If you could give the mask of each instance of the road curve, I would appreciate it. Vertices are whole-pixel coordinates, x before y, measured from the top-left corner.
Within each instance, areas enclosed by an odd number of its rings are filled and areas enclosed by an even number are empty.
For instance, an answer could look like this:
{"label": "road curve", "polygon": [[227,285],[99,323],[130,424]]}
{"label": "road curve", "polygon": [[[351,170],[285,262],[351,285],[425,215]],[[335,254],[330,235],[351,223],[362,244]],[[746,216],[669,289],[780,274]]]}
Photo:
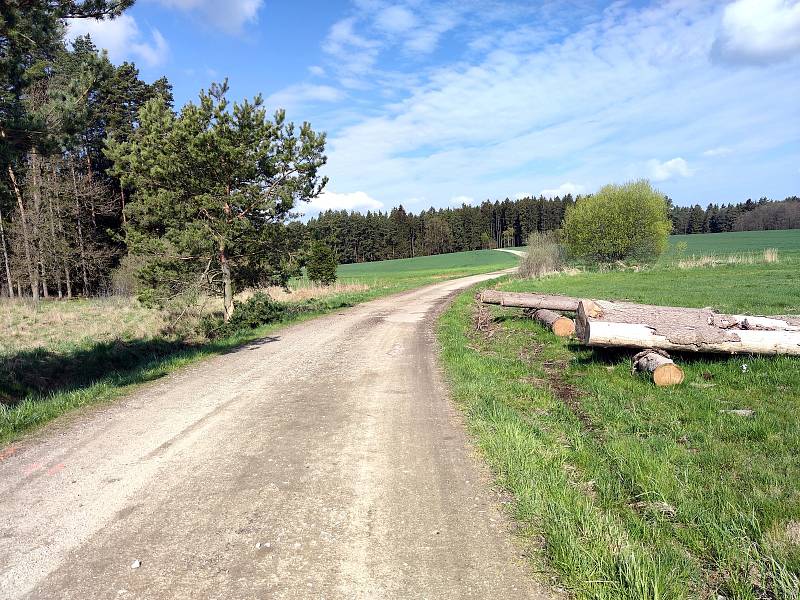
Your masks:
{"label": "road curve", "polygon": [[57,599],[306,598],[546,598],[548,593],[530,578],[482,465],[473,452],[458,413],[447,398],[435,363],[434,317],[454,292],[496,275],[487,274],[445,282],[368,303],[276,332],[274,336],[191,366],[151,384],[116,403],[61,419],[23,442],[0,451],[0,597]]}

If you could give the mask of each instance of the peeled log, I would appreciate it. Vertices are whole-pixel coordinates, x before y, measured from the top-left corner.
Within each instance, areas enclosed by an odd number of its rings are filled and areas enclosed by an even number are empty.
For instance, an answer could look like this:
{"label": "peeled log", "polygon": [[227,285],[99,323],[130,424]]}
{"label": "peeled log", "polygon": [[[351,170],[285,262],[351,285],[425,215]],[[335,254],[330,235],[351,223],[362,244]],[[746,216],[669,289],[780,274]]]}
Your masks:
{"label": "peeled log", "polygon": [[[720,315],[708,309],[665,307],[616,302],[594,301],[580,301],[575,324],[577,338],[585,345],[607,347],[655,348],[669,350],[731,354],[777,354],[800,355],[800,331],[784,330],[736,329],[731,323],[737,316]],[[793,326],[794,318],[788,318],[787,325]]]}
{"label": "peeled log", "polygon": [[511,307],[535,309],[543,309],[559,311],[574,312],[577,310],[580,299],[571,297],[556,295],[537,294],[506,292],[502,292],[494,290],[484,290],[480,296],[481,302],[488,304],[493,304],[505,307]]}
{"label": "peeled log", "polygon": [[532,317],[547,327],[556,335],[560,337],[569,337],[575,332],[575,326],[573,320],[550,310],[544,309],[539,309],[532,312]]}
{"label": "peeled log", "polygon": [[646,350],[633,357],[632,362],[633,366],[632,371],[646,372],[651,374],[655,385],[662,387],[666,386],[677,385],[683,382],[684,376],[682,369],[671,360],[668,355],[652,350]]}

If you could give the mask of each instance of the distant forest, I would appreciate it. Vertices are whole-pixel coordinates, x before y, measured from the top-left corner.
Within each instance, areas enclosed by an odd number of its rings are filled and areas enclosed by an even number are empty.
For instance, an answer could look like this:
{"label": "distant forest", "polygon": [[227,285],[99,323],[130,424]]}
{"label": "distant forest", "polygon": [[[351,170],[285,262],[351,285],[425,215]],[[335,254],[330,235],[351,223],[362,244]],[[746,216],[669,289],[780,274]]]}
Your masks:
{"label": "distant forest", "polygon": [[[542,197],[490,202],[486,201],[479,206],[463,205],[459,208],[431,209],[415,214],[406,212],[402,206],[387,212],[369,212],[365,214],[343,211],[325,211],[305,225],[296,223],[289,226],[295,231],[296,246],[302,246],[304,238],[324,240],[333,246],[341,263],[365,262],[471,250],[522,246],[531,232],[559,229],[566,211],[576,200],[570,195],[549,199]],[[712,233],[738,231],[800,228],[800,198],[793,196],[781,201],[774,201],[763,198],[735,204],[709,204],[705,210],[699,205],[684,207],[669,205],[674,234]]]}

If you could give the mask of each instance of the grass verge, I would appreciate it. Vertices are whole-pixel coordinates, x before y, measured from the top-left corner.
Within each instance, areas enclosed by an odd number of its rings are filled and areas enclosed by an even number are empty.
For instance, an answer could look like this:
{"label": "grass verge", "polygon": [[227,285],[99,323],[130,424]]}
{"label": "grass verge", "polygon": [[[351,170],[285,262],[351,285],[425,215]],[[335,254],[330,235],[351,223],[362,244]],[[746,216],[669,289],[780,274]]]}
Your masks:
{"label": "grass verge", "polygon": [[[798,599],[800,572],[800,360],[788,357],[678,357],[686,373],[686,383],[674,389],[655,388],[644,376],[630,376],[630,352],[593,351],[558,338],[515,311],[496,308],[490,332],[476,332],[471,323],[474,310],[473,291],[461,295],[441,319],[439,329],[443,360],[456,399],[462,406],[476,440],[496,474],[498,482],[513,493],[515,515],[525,526],[534,553],[577,598],[675,598]],[[641,302],[681,304],[767,313],[796,308],[800,281],[787,272],[788,283],[771,270],[785,265],[735,266],[740,286],[725,285],[726,268],[636,273],[592,273],[530,281],[509,280],[499,286],[505,289],[538,290],[605,298],[629,298]],[[670,291],[673,278],[685,277],[690,295]],[[727,412],[734,409],[752,409],[750,418]]]}

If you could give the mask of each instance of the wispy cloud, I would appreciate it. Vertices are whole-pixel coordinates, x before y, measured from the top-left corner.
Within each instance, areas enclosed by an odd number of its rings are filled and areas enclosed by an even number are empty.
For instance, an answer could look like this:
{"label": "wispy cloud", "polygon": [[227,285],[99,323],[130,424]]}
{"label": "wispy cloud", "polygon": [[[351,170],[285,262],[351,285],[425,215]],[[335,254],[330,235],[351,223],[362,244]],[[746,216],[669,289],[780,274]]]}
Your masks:
{"label": "wispy cloud", "polygon": [[342,99],[346,95],[342,90],[328,85],[319,85],[304,83],[290,86],[272,94],[266,98],[265,104],[271,108],[295,108],[302,105],[310,103],[325,103],[336,102]]}
{"label": "wispy cloud", "polygon": [[[370,110],[331,131],[328,174],[343,189],[362,189],[390,204],[422,195],[442,204],[466,191],[472,197],[502,197],[522,189],[578,194],[610,182],[649,177],[664,182],[671,197],[694,196],[693,189],[739,188],[733,199],[752,193],[755,182],[745,169],[725,172],[703,164],[703,178],[689,177],[696,171],[688,162],[727,138],[737,140],[736,158],[754,170],[756,156],[800,142],[800,125],[794,104],[800,88],[795,58],[756,69],[711,63],[709,51],[720,27],[724,5],[676,0],[645,7],[620,2],[592,18],[583,15],[570,32],[559,14],[554,27],[566,31],[547,38],[547,43],[522,43],[530,28],[548,26],[529,16],[492,33],[498,42],[470,49],[444,63],[425,63],[429,67],[396,72],[401,99],[378,103],[373,96]],[[369,72],[386,76],[382,41],[371,36],[368,26],[353,16],[345,28],[358,41],[349,48],[363,47],[369,59]],[[469,28],[462,19],[458,32],[467,46],[484,31]],[[742,94],[742,90],[772,89],[780,81],[781,94]],[[777,172],[778,162],[765,160],[759,164],[765,174]],[[505,45],[500,41],[517,36],[517,43]],[[411,71],[416,79],[402,80]]]}
{"label": "wispy cloud", "polygon": [[703,156],[710,157],[726,156],[731,154],[734,152],[731,148],[723,146],[719,146],[702,152]]}

